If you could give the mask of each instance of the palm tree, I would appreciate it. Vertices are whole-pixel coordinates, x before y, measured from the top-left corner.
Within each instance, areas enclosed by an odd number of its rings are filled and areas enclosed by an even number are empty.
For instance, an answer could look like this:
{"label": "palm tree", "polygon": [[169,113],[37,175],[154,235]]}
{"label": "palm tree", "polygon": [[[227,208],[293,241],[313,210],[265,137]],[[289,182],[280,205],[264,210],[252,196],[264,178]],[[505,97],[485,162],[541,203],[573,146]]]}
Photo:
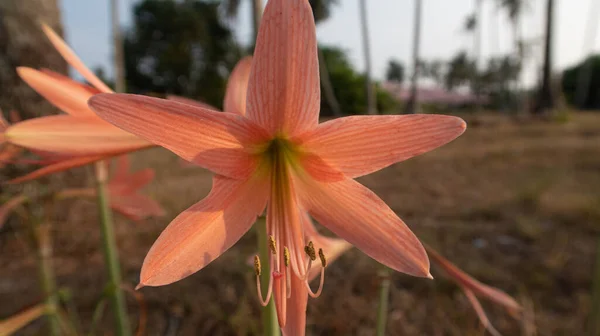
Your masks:
{"label": "palm tree", "polygon": [[418,106],[418,93],[417,88],[419,73],[420,64],[419,59],[419,55],[421,32],[422,10],[422,0],[416,0],[415,3],[414,22],[413,39],[413,71],[411,79],[411,93],[410,97],[405,106],[405,113],[416,113]]}
{"label": "palm tree", "polygon": [[[252,11],[253,33],[253,37],[255,40],[257,36],[263,9],[263,0],[252,0]],[[240,8],[241,2],[240,0],[223,0],[222,3],[227,17],[232,18],[237,16]]]}
{"label": "palm tree", "polygon": [[123,42],[119,25],[118,0],[111,0],[111,22],[113,38],[113,44],[114,52],[113,50],[114,66],[114,72],[115,92],[126,92],[125,84]]}
{"label": "palm tree", "polygon": [[62,35],[61,17],[57,0],[0,0],[0,69],[0,89],[0,109],[7,112],[13,109],[19,111],[22,118],[29,118],[54,113],[56,109],[19,78],[15,70],[16,66],[28,66],[36,68],[47,68],[63,74],[67,72],[66,62],[62,58],[54,49],[40,28],[37,22],[44,22]]}
{"label": "palm tree", "polygon": [[[505,10],[511,23],[515,51],[514,52],[517,58],[520,68],[523,64],[525,56],[523,41],[521,34],[520,25],[523,10],[528,0],[498,0],[499,6]],[[520,91],[519,77],[517,75],[517,79],[514,84],[514,89],[517,99],[517,109],[520,111],[524,110],[524,106]]]}
{"label": "palm tree", "polygon": [[554,8],[554,0],[547,0],[546,15],[546,23],[545,42],[544,59],[542,81],[537,101],[532,112],[538,115],[546,114],[549,110],[553,108],[555,103],[552,90],[551,76],[552,68],[552,51],[554,15],[553,16]]}
{"label": "palm tree", "polygon": [[368,30],[367,15],[366,0],[360,0],[359,3],[360,7],[359,10],[363,41],[363,46],[365,61],[365,69],[367,100],[367,114],[377,114],[376,98],[373,84],[371,81],[371,66],[370,43],[369,35]]}
{"label": "palm tree", "polygon": [[477,111],[481,110],[480,97],[479,69],[481,60],[481,38],[483,25],[482,24],[482,0],[475,0],[475,10],[474,14],[476,18],[475,21],[473,47],[474,58],[475,66],[473,74],[472,86],[476,99],[477,97],[475,106]]}
{"label": "palm tree", "polygon": [[253,22],[254,34],[253,34],[255,41],[259,30],[260,23],[262,16],[263,8],[263,4],[262,0],[252,0],[253,4],[252,9],[252,14]]}
{"label": "palm tree", "polygon": [[[324,55],[321,48],[318,48],[318,53],[320,73],[320,81],[323,88],[323,93],[324,97],[332,111],[333,115],[338,117],[343,115],[338,101],[335,95]],[[314,19],[316,24],[324,21],[330,17],[331,13],[331,8],[338,3],[338,0],[308,0],[313,10]]]}

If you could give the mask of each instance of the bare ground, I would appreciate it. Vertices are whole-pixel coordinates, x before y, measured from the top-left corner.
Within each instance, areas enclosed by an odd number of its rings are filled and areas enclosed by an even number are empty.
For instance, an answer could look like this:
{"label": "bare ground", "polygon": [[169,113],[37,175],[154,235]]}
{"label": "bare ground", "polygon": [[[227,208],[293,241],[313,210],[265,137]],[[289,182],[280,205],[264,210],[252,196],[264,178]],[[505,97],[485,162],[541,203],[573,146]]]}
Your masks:
{"label": "bare ground", "polygon": [[[495,326],[506,335],[530,334],[523,328],[541,335],[580,335],[584,333],[589,308],[592,267],[600,230],[600,114],[578,114],[565,124],[508,120],[501,117],[467,118],[470,126],[465,135],[449,145],[430,153],[393,166],[361,179],[396,211],[422,240],[433,246],[463,269],[484,282],[502,289],[522,302],[528,315],[533,318],[533,326],[511,318],[504,310],[483,302]],[[251,231],[237,245],[203,270],[173,285],[141,289],[148,314],[147,335],[164,335],[167,327],[179,329],[179,335],[260,335],[259,308],[254,288],[253,271],[245,265],[246,257],[255,251],[255,236]],[[373,335],[379,286],[378,265],[355,248],[328,268],[323,296],[309,301],[307,335]],[[476,316],[459,289],[434,268],[434,282],[394,273],[387,330],[389,335],[483,335]],[[135,167],[151,166],[157,170],[157,179],[147,190],[169,211],[165,218],[133,224],[118,216],[117,232],[126,283],[137,284],[140,266],[149,247],[172,217],[207,194],[210,188],[210,174],[198,168],[181,166],[175,156],[162,149],[153,149],[135,155]],[[103,290],[104,274],[96,209],[92,203],[81,200],[66,205],[53,224],[56,272],[59,285],[70,290],[74,307],[85,330]],[[0,317],[5,317],[38,301],[41,296],[37,283],[35,259],[23,243],[23,234],[18,222],[13,220],[0,233]],[[44,321],[37,321],[22,331],[23,335],[44,335]],[[132,297],[129,308],[135,325],[140,310]],[[111,314],[106,311],[101,325],[110,335]]]}

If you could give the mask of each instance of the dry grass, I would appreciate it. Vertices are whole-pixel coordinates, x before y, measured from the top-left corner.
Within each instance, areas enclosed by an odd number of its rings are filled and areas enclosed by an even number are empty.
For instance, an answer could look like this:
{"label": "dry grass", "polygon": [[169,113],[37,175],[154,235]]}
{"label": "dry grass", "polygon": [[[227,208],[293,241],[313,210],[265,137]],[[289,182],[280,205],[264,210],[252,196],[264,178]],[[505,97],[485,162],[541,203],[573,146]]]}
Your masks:
{"label": "dry grass", "polygon": [[[521,300],[534,321],[523,325],[498,308],[484,304],[497,328],[507,335],[529,334],[548,335],[582,335],[590,303],[589,292],[594,251],[600,230],[600,114],[575,115],[568,123],[516,122],[499,117],[477,118],[464,136],[444,148],[359,179],[386,201],[422,239],[432,245],[465,270],[486,283],[499,287]],[[244,265],[247,256],[254,251],[255,237],[251,232],[240,243],[202,271],[178,283],[160,288],[142,289],[148,308],[148,335],[162,335],[167,325],[180,327],[180,335],[259,335],[258,308],[251,270]],[[377,264],[358,251],[353,249],[329,268],[323,297],[309,302],[308,335],[372,335],[376,316],[378,281]],[[416,279],[400,274],[393,275],[388,331],[390,335],[483,335],[482,331],[470,306],[459,290],[434,269],[435,281]],[[168,217],[134,224],[118,219],[118,237],[127,283],[135,283],[146,251],[172,217],[207,194],[210,187],[210,174],[198,168],[180,166],[176,157],[160,148],[136,154],[136,166],[153,166],[157,171],[157,180],[148,190],[168,209]],[[65,208],[65,213],[54,225],[55,254],[59,284],[71,290],[84,325],[90,321],[95,303],[101,295],[104,276],[94,204],[79,201]],[[0,316],[5,316],[39,300],[34,260],[14,236],[18,226],[12,225],[0,232]],[[39,334],[42,323],[37,323],[26,329],[24,334]],[[110,314],[105,314],[105,325],[110,325]],[[135,313],[136,303],[131,298],[131,311]]]}

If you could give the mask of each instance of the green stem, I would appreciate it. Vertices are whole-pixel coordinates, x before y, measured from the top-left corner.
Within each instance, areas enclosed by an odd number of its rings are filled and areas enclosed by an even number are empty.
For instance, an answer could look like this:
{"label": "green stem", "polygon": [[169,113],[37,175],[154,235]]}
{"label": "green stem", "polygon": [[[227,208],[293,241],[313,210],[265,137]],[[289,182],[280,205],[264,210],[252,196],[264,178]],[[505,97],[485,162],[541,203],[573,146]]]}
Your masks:
{"label": "green stem", "polygon": [[[270,256],[270,252],[268,244],[266,221],[264,217],[260,217],[256,222],[257,234],[258,238],[259,256],[263,263],[263,270],[261,276],[261,289],[263,293],[266,293],[268,289],[269,278],[271,274],[270,266],[268,262]],[[262,309],[262,319],[264,331],[264,335],[269,336],[280,336],[280,331],[277,318],[277,314],[275,304],[273,299],[271,299],[267,306]]]}
{"label": "green stem", "polygon": [[106,184],[107,178],[107,168],[104,161],[96,164],[96,172],[97,192],[104,252],[104,257],[108,274],[108,281],[107,286],[113,312],[115,316],[116,328],[116,334],[120,336],[131,336],[131,331],[127,313],[124,291],[120,288],[121,282],[121,272],[112,217],[112,213],[109,206],[109,198]]}
{"label": "green stem", "polygon": [[596,261],[595,266],[595,273],[592,280],[592,307],[591,312],[589,318],[589,336],[600,336],[600,239],[599,239],[597,247]]}
{"label": "green stem", "polygon": [[380,291],[378,311],[377,315],[376,336],[384,336],[387,322],[388,308],[390,287],[391,283],[390,276],[390,271],[387,267],[382,265],[382,268],[380,272],[381,281],[380,286]]}
{"label": "green stem", "polygon": [[49,335],[55,336],[60,335],[60,326],[57,314],[58,308],[58,302],[55,277],[52,265],[52,247],[50,231],[50,227],[48,224],[36,222],[34,225],[34,233],[37,246],[37,255],[39,271],[39,275],[42,289],[46,298],[46,303],[47,309],[51,312],[47,315],[49,327]]}

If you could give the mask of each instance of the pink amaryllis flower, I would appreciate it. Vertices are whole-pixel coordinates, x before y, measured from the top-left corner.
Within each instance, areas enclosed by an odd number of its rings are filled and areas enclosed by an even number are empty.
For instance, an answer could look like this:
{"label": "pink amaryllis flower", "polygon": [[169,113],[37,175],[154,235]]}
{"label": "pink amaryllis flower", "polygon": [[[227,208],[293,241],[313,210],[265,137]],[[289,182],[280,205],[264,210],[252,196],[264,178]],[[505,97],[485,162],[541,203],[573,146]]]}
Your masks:
{"label": "pink amaryllis flower", "polygon": [[[147,168],[133,173],[129,173],[130,162],[128,157],[125,155],[120,157],[116,161],[116,167],[108,183],[108,190],[110,202],[110,206],[113,210],[134,221],[139,221],[151,217],[161,217],[165,215],[165,211],[156,201],[140,192],[140,190],[150,183],[154,177],[154,170]],[[23,195],[17,195],[0,205],[0,228],[4,224],[10,212],[14,211],[17,207],[23,204],[35,200]],[[66,189],[59,191],[51,196],[58,200],[77,197],[95,197],[97,190],[94,188],[83,188],[79,189]]]}
{"label": "pink amaryllis flower", "polygon": [[460,286],[476,313],[483,326],[494,336],[499,336],[500,334],[494,327],[488,318],[479,301],[476,296],[481,296],[505,308],[512,315],[517,316],[522,309],[521,307],[512,297],[500,290],[482,283],[469,275],[460,269],[432,248],[426,245],[427,252],[432,260],[436,264],[454,281]]}
{"label": "pink amaryllis flower", "polygon": [[[140,221],[149,217],[160,217],[164,216],[165,212],[161,206],[156,201],[140,192],[142,188],[149,184],[154,178],[154,171],[148,168],[132,173],[129,172],[130,162],[128,156],[124,155],[116,159],[116,168],[108,182],[109,204],[112,209],[133,221]],[[17,195],[0,205],[0,228],[4,224],[9,214],[17,208],[25,203],[34,201],[36,200],[24,195]],[[90,197],[95,197],[97,192],[96,188],[83,188],[79,189],[64,189],[49,196],[57,200],[61,200],[71,198]],[[42,197],[50,197],[47,195],[42,195]]]}
{"label": "pink amaryllis flower", "polygon": [[140,192],[140,190],[151,182],[154,178],[154,170],[147,168],[133,173],[129,173],[130,165],[130,161],[127,155],[118,158],[115,171],[108,183],[108,187],[110,206],[117,212],[134,221],[142,220],[148,217],[161,217],[165,215],[165,211],[156,201]]}
{"label": "pink amaryllis flower", "polygon": [[[272,293],[275,300],[280,326],[285,327],[289,318],[305,314],[299,303],[306,299],[304,291],[310,291],[307,281],[318,246],[310,246],[305,238],[307,213],[330,230],[381,263],[395,270],[416,276],[429,277],[429,261],[421,243],[404,223],[381,199],[353,179],[441,146],[465,132],[465,124],[460,118],[436,115],[374,116],[352,116],[318,124],[320,101],[319,75],[315,26],[310,5],[304,0],[270,0],[266,7],[258,36],[251,68],[244,116],[161,99],[133,95],[101,94],[90,99],[89,104],[102,118],[130,132],[168,149],[182,157],[216,173],[211,191],[207,197],[175,218],[152,246],[143,264],[139,286],[161,286],[180,280],[203,268],[229,248],[251,227],[257,216],[266,208],[267,226],[272,254],[269,262],[271,271],[266,303]],[[322,263],[327,258],[322,251]],[[288,315],[288,309],[297,313]]]}
{"label": "pink amaryllis flower", "polygon": [[27,148],[38,154],[42,153],[44,167],[10,182],[20,182],[40,177],[49,174],[85,165],[129,152],[153,146],[150,142],[122,130],[102,120],[88,107],[87,102],[90,97],[101,92],[111,92],[113,91],[91,72],[58,35],[47,26],[43,25],[43,30],[59,53],[93,86],[80,83],[62,75],[46,69],[40,71],[22,66],[17,69],[19,76],[41,95],[68,115],[47,116],[23,121],[6,128],[3,135],[4,140],[11,144]]}

